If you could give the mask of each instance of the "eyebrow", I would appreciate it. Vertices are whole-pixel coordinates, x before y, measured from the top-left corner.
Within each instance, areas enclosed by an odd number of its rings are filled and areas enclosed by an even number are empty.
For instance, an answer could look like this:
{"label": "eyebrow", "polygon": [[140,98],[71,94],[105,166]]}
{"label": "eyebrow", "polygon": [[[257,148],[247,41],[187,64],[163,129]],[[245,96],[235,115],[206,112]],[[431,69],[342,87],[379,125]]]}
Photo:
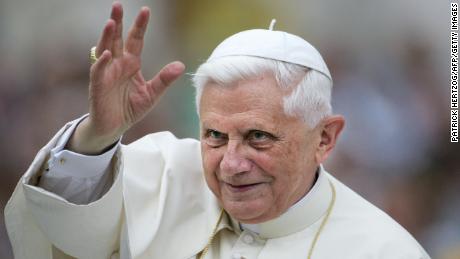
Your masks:
{"label": "eyebrow", "polygon": [[[277,129],[274,127],[269,127],[265,125],[258,122],[252,121],[239,130],[240,133],[247,133],[251,131],[257,130],[264,131],[269,132],[267,133],[277,134],[279,133]],[[202,124],[202,128],[205,129],[213,129],[219,131],[216,127],[212,127],[208,124],[212,124],[208,121],[203,121]]]}

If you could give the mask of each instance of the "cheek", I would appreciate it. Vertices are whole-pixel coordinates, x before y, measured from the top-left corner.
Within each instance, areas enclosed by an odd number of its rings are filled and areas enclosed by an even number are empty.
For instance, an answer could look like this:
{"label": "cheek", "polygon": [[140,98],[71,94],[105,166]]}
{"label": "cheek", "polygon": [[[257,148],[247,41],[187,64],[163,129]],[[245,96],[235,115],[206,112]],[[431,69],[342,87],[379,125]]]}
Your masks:
{"label": "cheek", "polygon": [[211,148],[206,145],[202,145],[202,160],[203,166],[207,173],[208,172],[215,172],[219,167],[222,156],[219,151],[219,149]]}
{"label": "cheek", "polygon": [[272,187],[275,193],[280,189],[283,189],[293,187],[293,182],[296,182],[299,174],[298,172],[303,170],[303,166],[306,161],[300,154],[302,152],[297,145],[285,145],[274,148],[267,152],[259,152],[252,155],[252,159],[263,171],[267,175],[273,179]]}
{"label": "cheek", "polygon": [[270,176],[274,176],[275,172],[279,170],[279,165],[277,156],[275,155],[271,152],[259,152],[255,150],[253,152],[249,154],[248,159],[252,162],[266,174]]}
{"label": "cheek", "polygon": [[292,146],[286,145],[277,145],[265,151],[258,151],[254,150],[250,156],[253,161],[264,171],[268,174],[278,177],[280,173],[284,172],[289,170],[292,165],[291,161],[298,153]]}
{"label": "cheek", "polygon": [[217,178],[216,173],[218,170],[220,164],[221,158],[222,157],[216,149],[210,148],[205,145],[202,145],[202,160],[205,177],[206,180],[211,190],[217,195],[218,195],[219,184]]}
{"label": "cheek", "polygon": [[251,154],[250,158],[254,164],[258,167],[260,172],[263,174],[264,178],[271,178],[270,191],[273,196],[279,196],[280,190],[286,187],[289,181],[289,174],[287,173],[290,169],[286,163],[286,159],[284,155],[280,152],[271,151],[269,152],[259,152],[255,151],[256,153]]}
{"label": "cheek", "polygon": [[267,153],[260,153],[252,157],[254,162],[262,171],[265,177],[271,178],[269,188],[265,189],[263,193],[261,193],[260,197],[264,202],[264,203],[277,208],[282,204],[286,203],[289,195],[290,191],[294,186],[291,186],[292,182],[292,176],[290,173],[291,169],[286,161],[286,156],[281,152],[271,152]]}

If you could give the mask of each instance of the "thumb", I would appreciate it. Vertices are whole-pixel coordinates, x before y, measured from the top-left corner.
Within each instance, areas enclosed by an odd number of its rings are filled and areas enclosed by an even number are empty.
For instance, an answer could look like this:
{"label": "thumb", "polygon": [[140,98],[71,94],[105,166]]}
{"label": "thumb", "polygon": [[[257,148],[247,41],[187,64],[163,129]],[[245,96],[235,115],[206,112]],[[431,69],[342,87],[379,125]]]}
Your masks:
{"label": "thumb", "polygon": [[151,92],[155,96],[154,100],[155,99],[162,94],[169,85],[179,77],[185,71],[185,66],[182,62],[176,61],[171,63],[170,63],[163,67],[152,79],[147,82],[147,86]]}
{"label": "thumb", "polygon": [[90,76],[92,83],[98,84],[103,78],[105,73],[105,70],[108,65],[109,64],[112,57],[112,53],[108,50],[104,50],[104,51],[94,64],[91,67],[90,72]]}

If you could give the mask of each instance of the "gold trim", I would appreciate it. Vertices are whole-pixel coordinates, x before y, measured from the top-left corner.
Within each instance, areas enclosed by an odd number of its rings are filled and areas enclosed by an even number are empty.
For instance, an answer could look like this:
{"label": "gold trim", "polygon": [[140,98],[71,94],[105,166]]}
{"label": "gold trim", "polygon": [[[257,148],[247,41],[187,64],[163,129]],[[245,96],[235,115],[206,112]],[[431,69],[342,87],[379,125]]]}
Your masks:
{"label": "gold trim", "polygon": [[205,259],[204,258],[212,244],[213,240],[214,239],[221,221],[222,221],[222,219],[224,214],[224,210],[222,207],[220,214],[213,231],[212,235],[211,235],[207,244],[203,250],[199,253],[198,252],[197,258],[201,259]]}
{"label": "gold trim", "polygon": [[335,203],[336,197],[336,192],[335,188],[330,179],[328,179],[330,186],[332,190],[332,196],[331,201],[327,210],[326,214],[323,219],[319,228],[315,235],[310,247],[307,259],[311,259],[313,251],[318,239],[321,232],[326,224],[328,220],[332,210]]}

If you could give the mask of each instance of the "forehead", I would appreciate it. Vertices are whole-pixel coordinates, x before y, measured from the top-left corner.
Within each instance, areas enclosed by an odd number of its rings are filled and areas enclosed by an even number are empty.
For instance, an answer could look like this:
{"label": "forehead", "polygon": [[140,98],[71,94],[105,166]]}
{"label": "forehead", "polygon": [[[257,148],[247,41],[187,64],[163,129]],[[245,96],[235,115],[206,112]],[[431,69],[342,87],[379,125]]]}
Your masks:
{"label": "forehead", "polygon": [[238,81],[228,85],[222,86],[214,82],[210,82],[205,85],[201,98],[199,111],[200,115],[200,120],[203,126],[230,123],[250,126],[267,127],[274,127],[293,117],[288,118],[284,112],[283,105],[283,98],[285,94],[282,89],[278,86],[275,78],[270,74],[265,74],[250,79]]}

